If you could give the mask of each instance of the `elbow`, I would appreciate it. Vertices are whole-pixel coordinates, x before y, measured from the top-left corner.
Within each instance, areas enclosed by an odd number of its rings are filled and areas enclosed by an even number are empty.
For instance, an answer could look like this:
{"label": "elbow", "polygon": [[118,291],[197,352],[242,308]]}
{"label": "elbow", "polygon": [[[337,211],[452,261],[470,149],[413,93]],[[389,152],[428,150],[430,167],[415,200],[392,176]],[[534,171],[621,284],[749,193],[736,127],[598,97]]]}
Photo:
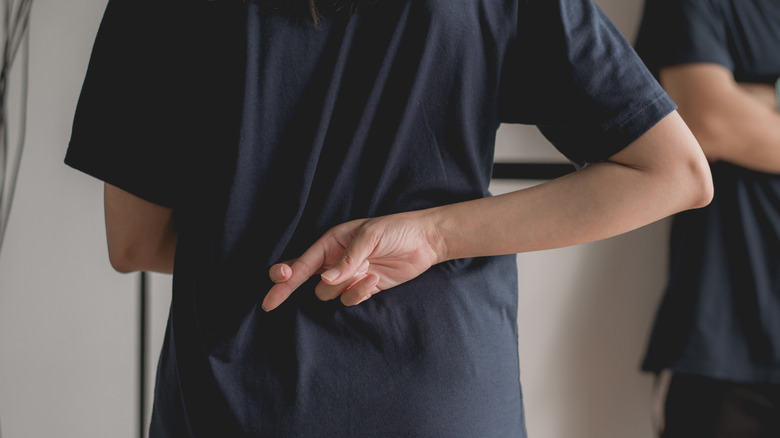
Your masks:
{"label": "elbow", "polygon": [[151,271],[165,273],[173,273],[173,261],[177,238],[175,233],[164,240],[145,241],[137,238],[113,239],[108,239],[108,253],[111,266],[119,273],[129,273],[141,271]]}
{"label": "elbow", "polygon": [[719,143],[718,139],[721,135],[718,121],[711,117],[702,116],[700,117],[689,117],[685,119],[691,135],[685,147],[681,148],[682,151],[677,157],[674,163],[670,166],[673,170],[673,179],[676,183],[674,190],[683,195],[682,210],[706,207],[712,200],[714,193],[714,187],[709,163],[717,161]]}
{"label": "elbow", "polygon": [[122,245],[112,244],[109,242],[108,254],[110,263],[113,269],[120,273],[132,273],[140,270],[139,265],[137,262],[138,258],[137,253],[130,245]]}
{"label": "elbow", "polygon": [[148,270],[150,266],[150,260],[154,260],[155,252],[155,247],[149,245],[137,236],[124,235],[122,236],[113,236],[109,235],[107,240],[109,261],[114,270],[120,273],[129,273]]}
{"label": "elbow", "polygon": [[714,188],[710,168],[706,160],[702,159],[700,162],[693,164],[690,171],[691,185],[694,189],[692,191],[690,205],[689,209],[702,208],[706,206],[712,201],[714,194]]}
{"label": "elbow", "polygon": [[710,167],[707,159],[701,150],[696,150],[687,157],[681,162],[680,170],[678,179],[680,192],[684,194],[685,199],[682,210],[701,208],[707,206],[712,200],[714,193],[714,189]]}

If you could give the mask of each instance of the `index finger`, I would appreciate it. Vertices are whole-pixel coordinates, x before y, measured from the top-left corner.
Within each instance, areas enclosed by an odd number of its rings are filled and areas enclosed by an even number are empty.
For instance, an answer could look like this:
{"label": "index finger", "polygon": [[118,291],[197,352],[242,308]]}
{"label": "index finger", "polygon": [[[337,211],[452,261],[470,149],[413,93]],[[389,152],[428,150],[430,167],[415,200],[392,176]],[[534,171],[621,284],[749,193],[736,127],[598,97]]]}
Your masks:
{"label": "index finger", "polygon": [[294,291],[319,271],[325,262],[325,251],[321,239],[313,245],[290,266],[292,272],[288,280],[274,285],[269,291],[263,301],[262,308],[267,312],[273,310],[283,303]]}

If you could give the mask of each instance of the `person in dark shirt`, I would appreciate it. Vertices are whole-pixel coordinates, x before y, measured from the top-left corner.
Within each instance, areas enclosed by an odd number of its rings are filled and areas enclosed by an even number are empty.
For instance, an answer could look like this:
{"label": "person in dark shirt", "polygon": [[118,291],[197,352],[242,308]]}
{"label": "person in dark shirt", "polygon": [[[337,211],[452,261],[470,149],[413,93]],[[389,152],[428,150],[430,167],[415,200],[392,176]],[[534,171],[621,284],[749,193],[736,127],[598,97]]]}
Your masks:
{"label": "person in dark shirt", "polygon": [[[100,29],[78,106],[66,163],[105,181],[106,226],[111,263],[119,271],[145,270],[174,273],[172,305],[157,377],[150,437],[525,437],[517,342],[517,274],[515,253],[588,242],[628,231],[683,209],[704,206],[711,196],[709,169],[698,145],[666,95],[620,34],[590,0],[394,0],[365,2],[357,8],[318,1],[317,21],[260,1],[110,0]],[[496,131],[501,122],[535,124],[582,171],[529,189],[491,198],[489,190]]]}
{"label": "person in dark shirt", "polygon": [[671,241],[671,261],[668,289],[658,313],[643,368],[658,373],[666,369],[673,373],[665,402],[665,437],[780,437],[780,122],[775,85],[780,77],[780,3],[773,0],[648,0],[636,48],[680,108],[680,113],[691,128],[712,165],[715,193],[714,201],[704,209],[682,213],[674,219]]}

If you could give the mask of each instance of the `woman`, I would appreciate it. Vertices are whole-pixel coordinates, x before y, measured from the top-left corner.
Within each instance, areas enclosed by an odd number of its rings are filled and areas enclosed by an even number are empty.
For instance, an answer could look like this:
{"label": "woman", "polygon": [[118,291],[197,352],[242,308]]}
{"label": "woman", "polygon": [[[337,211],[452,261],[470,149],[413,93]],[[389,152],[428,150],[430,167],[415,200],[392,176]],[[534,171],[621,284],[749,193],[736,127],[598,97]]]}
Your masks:
{"label": "woman", "polygon": [[[191,2],[155,1],[154,14],[139,0],[111,0],[104,17],[76,115],[67,163],[104,180],[109,256],[116,270],[174,272],[174,291],[167,333],[159,364],[151,436],[314,436],[525,437],[517,349],[517,277],[514,253],[582,243],[628,231],[678,211],[706,205],[712,193],[706,160],[669,100],[611,24],[590,0],[408,0],[342,3],[317,2],[316,21],[296,11],[309,11],[309,2]],[[526,190],[491,198],[488,192],[496,130],[500,122],[536,124],[582,171]]]}

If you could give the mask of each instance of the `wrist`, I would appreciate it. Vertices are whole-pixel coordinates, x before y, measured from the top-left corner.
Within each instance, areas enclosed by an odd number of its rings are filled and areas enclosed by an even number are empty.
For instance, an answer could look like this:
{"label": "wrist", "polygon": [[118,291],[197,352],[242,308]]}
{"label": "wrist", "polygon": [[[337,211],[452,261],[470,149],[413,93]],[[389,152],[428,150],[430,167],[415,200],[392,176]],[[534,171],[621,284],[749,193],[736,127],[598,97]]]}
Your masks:
{"label": "wrist", "polygon": [[436,262],[441,263],[452,259],[447,242],[446,234],[446,230],[444,225],[444,221],[446,217],[445,207],[434,207],[420,212],[424,215],[423,220],[426,225],[426,238],[431,248],[434,252],[436,256]]}

